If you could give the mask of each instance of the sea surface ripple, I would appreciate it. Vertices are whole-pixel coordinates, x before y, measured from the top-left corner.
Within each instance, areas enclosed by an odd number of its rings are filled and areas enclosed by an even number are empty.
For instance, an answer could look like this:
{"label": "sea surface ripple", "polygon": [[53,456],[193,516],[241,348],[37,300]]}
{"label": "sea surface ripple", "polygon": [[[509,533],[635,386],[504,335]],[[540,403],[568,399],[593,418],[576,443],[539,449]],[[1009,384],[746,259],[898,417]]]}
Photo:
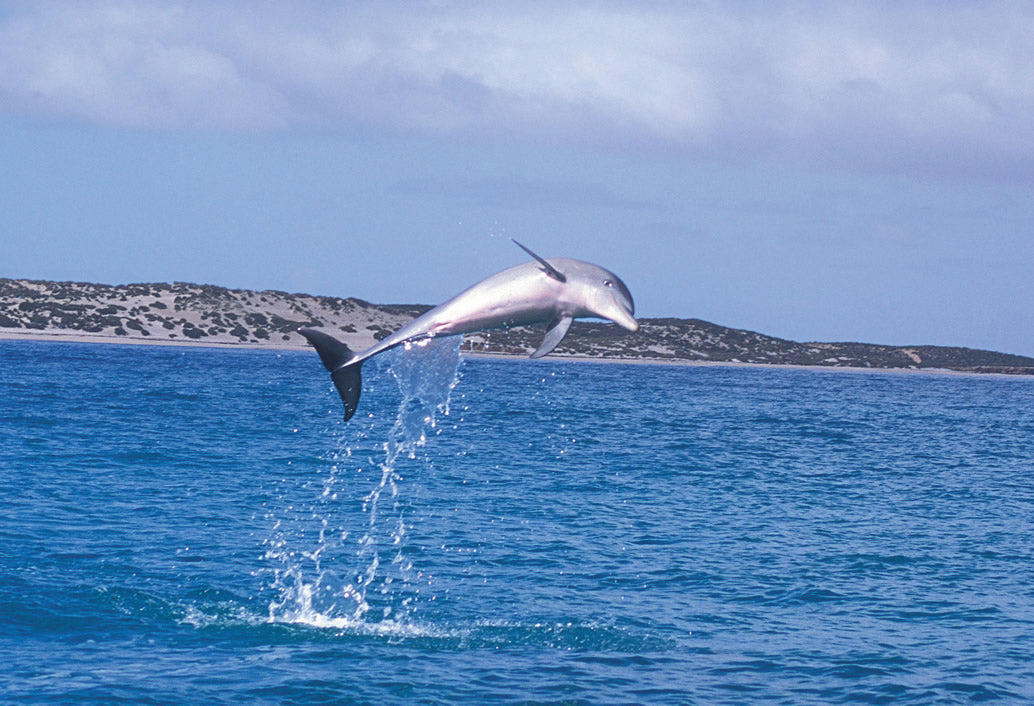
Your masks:
{"label": "sea surface ripple", "polygon": [[9,703],[730,703],[953,703],[1034,702],[1034,380],[980,376],[460,359],[455,341],[400,350],[367,363],[360,412],[349,424],[314,353],[29,342],[0,342],[0,699]]}

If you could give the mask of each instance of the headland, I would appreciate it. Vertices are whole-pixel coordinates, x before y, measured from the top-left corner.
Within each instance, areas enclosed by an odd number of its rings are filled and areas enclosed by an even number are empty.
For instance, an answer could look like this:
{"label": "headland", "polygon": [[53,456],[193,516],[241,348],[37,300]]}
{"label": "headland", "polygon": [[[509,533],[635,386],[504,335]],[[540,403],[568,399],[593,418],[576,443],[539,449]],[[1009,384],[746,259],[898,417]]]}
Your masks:
{"label": "headland", "polygon": [[[6,279],[0,278],[0,338],[66,341],[302,349],[309,346],[296,331],[300,326],[326,328],[354,350],[366,349],[430,307],[425,305],[380,305],[353,298],[338,298],[269,290],[255,291],[181,282],[115,285]],[[557,359],[676,364],[735,364],[907,370],[947,370],[972,373],[1034,374],[1034,358],[971,348],[922,345],[899,346],[861,343],[798,342],[694,319],[643,318],[635,335],[609,323],[577,321],[551,357]],[[468,354],[527,356],[540,344],[543,327],[519,327],[465,336],[463,348]]]}

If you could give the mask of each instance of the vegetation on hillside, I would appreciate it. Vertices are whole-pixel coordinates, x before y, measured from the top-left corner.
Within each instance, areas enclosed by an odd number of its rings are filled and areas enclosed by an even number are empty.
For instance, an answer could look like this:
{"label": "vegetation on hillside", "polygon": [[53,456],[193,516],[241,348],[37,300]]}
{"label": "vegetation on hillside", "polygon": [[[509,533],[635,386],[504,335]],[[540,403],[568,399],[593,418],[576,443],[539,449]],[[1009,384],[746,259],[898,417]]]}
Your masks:
{"label": "vegetation on hillside", "polygon": [[[0,279],[0,330],[75,333],[98,337],[259,345],[305,345],[296,331],[301,326],[328,328],[356,350],[372,344],[429,308],[425,305],[377,305],[354,298],[344,299],[274,291],[252,291],[185,283],[132,284],[115,286],[86,283]],[[634,335],[610,323],[578,321],[553,355],[604,359],[731,362],[846,367],[897,368],[943,368],[980,372],[1034,373],[1034,358],[967,348],[930,346],[891,346],[861,343],[801,343],[693,319],[657,318],[640,320],[640,330]],[[469,351],[502,354],[527,355],[538,347],[545,330],[540,326],[498,330],[469,335],[463,346]]]}

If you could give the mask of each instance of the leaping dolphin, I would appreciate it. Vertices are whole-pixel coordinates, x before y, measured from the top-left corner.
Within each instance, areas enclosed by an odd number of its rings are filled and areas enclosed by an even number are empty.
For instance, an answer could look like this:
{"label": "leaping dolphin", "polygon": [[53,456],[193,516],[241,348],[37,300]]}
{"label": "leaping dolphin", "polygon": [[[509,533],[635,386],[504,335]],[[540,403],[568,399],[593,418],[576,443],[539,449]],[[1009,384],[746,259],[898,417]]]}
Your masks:
{"label": "leaping dolphin", "polygon": [[361,389],[360,367],[366,359],[407,342],[425,338],[470,333],[484,330],[549,322],[543,342],[529,357],[538,359],[550,352],[562,341],[574,318],[595,317],[610,320],[633,332],[638,329],[632,296],[624,282],[610,271],[580,260],[561,258],[544,259],[517,241],[512,241],[536,260],[505,270],[480,281],[442,304],[428,311],[362,353],[356,354],[340,341],[318,330],[303,328],[298,330],[316,350],[328,371],[344,404],[344,418],[347,422],[356,412]]}

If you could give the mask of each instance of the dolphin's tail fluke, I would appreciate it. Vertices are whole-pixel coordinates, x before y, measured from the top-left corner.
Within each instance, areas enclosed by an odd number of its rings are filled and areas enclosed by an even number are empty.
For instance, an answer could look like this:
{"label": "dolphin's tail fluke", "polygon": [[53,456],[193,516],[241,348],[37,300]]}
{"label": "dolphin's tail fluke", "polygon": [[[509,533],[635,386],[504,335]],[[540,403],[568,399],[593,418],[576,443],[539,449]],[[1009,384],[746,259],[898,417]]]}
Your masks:
{"label": "dolphin's tail fluke", "polygon": [[361,361],[347,364],[353,357],[353,353],[344,343],[329,335],[315,329],[303,328],[298,330],[316,350],[326,369],[331,373],[331,377],[345,407],[344,420],[348,421],[356,412],[361,390]]}

